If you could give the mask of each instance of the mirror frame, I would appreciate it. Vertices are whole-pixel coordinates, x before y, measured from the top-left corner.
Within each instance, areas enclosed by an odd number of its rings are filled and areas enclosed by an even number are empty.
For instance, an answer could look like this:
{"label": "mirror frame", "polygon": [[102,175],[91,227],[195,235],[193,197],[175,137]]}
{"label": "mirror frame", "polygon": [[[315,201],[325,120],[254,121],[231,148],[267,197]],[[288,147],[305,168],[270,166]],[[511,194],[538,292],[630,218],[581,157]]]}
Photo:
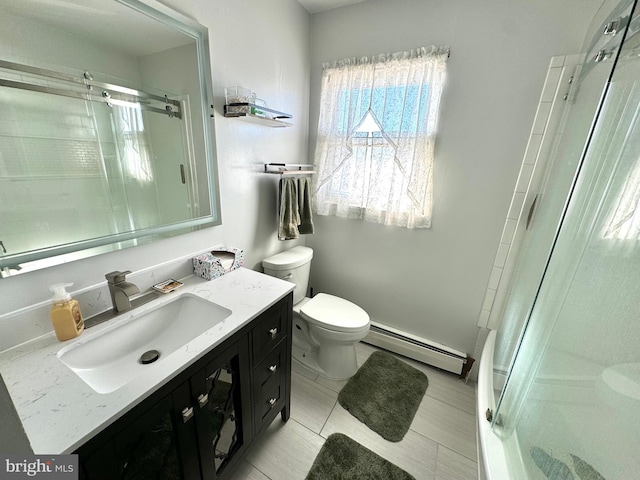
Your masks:
{"label": "mirror frame", "polygon": [[[221,224],[221,215],[215,143],[215,134],[213,108],[213,93],[208,33],[208,29],[182,14],[154,0],[111,0],[134,10],[139,14],[145,15],[194,39],[196,43],[200,85],[200,96],[206,160],[206,172],[209,187],[210,215],[165,225],[119,233],[13,254],[4,255],[0,254],[0,278],[61,264],[72,260],[89,257],[146,243],[159,239]],[[89,250],[114,244],[115,248],[106,251],[102,249],[93,252]],[[76,255],[71,258],[68,254],[86,251],[84,255]],[[28,263],[49,259],[41,265]],[[123,245],[115,245],[122,242],[128,242]]]}

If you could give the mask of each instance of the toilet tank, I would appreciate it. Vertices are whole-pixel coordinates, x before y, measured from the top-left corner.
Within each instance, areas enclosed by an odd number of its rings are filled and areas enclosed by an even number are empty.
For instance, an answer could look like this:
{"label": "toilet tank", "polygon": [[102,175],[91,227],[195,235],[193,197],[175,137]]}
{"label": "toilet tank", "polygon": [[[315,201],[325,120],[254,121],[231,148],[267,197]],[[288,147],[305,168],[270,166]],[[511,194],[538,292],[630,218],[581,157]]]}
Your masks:
{"label": "toilet tank", "polygon": [[262,264],[265,274],[295,283],[295,288],[293,294],[293,303],[296,304],[306,297],[310,272],[310,265],[313,254],[313,249],[302,246],[298,246],[263,260]]}

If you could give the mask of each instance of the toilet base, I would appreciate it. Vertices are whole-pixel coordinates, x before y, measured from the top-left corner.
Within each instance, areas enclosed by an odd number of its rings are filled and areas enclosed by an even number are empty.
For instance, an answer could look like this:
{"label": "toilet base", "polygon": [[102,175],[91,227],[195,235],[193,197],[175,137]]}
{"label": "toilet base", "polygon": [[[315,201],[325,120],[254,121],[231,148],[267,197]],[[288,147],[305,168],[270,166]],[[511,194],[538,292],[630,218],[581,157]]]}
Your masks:
{"label": "toilet base", "polygon": [[334,348],[328,357],[342,360],[327,363],[326,358],[319,352],[317,348],[313,348],[305,342],[296,342],[295,335],[292,350],[292,360],[320,375],[325,378],[332,380],[347,380],[355,374],[358,368],[355,351],[355,345],[344,346],[340,348],[340,352],[336,352]]}

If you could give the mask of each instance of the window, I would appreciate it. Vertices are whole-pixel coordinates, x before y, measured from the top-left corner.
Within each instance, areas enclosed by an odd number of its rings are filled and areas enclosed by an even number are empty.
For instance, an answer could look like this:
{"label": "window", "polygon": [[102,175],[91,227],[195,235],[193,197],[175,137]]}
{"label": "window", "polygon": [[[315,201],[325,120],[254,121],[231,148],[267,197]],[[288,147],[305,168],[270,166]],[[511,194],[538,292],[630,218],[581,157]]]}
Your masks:
{"label": "window", "polygon": [[439,106],[444,80],[448,50],[431,47],[388,55],[379,55],[371,58],[351,59],[324,65],[319,123],[315,159],[318,171],[314,186],[314,210],[321,215],[331,215],[411,228],[429,228],[431,224],[434,149]]}
{"label": "window", "polygon": [[113,112],[114,132],[116,143],[120,156],[124,171],[128,178],[134,179],[142,183],[148,183],[153,181],[153,173],[149,143],[148,138],[145,132],[145,126],[141,110],[133,107],[117,106],[110,108]]}

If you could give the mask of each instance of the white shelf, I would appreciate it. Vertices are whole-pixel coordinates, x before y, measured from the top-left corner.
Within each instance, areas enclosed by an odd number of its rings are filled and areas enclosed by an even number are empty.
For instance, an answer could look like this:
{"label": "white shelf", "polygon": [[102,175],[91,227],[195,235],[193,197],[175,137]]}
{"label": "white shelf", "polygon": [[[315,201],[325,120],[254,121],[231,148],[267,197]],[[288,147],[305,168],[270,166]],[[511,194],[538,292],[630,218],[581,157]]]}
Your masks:
{"label": "white shelf", "polygon": [[[293,125],[292,123],[285,121],[285,119],[291,119],[292,115],[281,112],[259,105],[248,103],[233,103],[224,106],[224,116],[228,118],[238,118],[253,123],[260,124],[272,127],[289,127]],[[252,107],[272,116],[263,116],[257,115],[247,112],[242,112],[234,111],[240,107],[245,107],[250,110]]]}

